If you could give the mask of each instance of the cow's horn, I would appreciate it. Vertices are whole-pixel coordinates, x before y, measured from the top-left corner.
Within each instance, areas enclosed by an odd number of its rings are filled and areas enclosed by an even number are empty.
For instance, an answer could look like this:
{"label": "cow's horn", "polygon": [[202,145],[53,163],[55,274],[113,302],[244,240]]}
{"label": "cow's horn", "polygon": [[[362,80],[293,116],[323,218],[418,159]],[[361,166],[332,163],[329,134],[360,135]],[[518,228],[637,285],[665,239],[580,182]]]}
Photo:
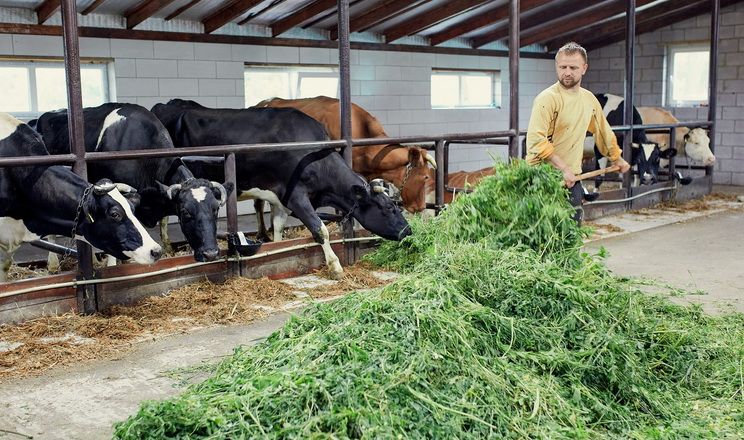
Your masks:
{"label": "cow's horn", "polygon": [[437,164],[434,158],[427,152],[425,156],[427,162],[430,163],[434,170],[435,169],[436,171],[437,167]]}
{"label": "cow's horn", "polygon": [[220,206],[224,206],[227,200],[227,192],[223,185],[217,182],[213,181],[209,182],[215,187],[219,189],[220,193]]}
{"label": "cow's horn", "polygon": [[181,189],[182,185],[180,184],[174,184],[169,187],[168,188],[166,192],[167,197],[172,200],[174,191],[178,191]]}
{"label": "cow's horn", "polygon": [[371,181],[370,180],[370,185],[375,193],[385,193],[385,183],[383,179],[378,178]]}
{"label": "cow's horn", "polygon": [[124,183],[116,183],[115,185],[118,190],[123,194],[137,193],[136,192],[138,191],[136,189],[129,185]]}
{"label": "cow's horn", "polygon": [[102,179],[93,186],[93,191],[95,195],[100,196],[108,193],[116,187],[114,183],[107,179]]}

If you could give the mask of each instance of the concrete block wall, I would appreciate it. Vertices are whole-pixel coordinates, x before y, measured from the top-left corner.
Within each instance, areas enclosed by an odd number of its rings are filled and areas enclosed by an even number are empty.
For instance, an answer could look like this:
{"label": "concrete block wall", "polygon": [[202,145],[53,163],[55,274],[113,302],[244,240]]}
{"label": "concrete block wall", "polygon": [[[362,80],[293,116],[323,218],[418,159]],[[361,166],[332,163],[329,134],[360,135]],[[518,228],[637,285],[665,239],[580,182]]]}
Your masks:
{"label": "concrete block wall", "polygon": [[[390,136],[431,135],[448,133],[498,131],[507,129],[509,117],[509,82],[508,59],[504,58],[403,52],[363,51],[353,50],[351,56],[351,84],[352,100],[374,114],[383,124]],[[176,97],[194,100],[211,107],[243,108],[244,104],[244,64],[257,63],[337,65],[339,53],[334,49],[132,40],[81,38],[80,43],[81,57],[112,59],[114,75],[112,99],[139,104],[147,108]],[[485,69],[500,71],[501,87],[501,107],[492,109],[432,109],[430,103],[430,75],[432,68]],[[533,99],[537,93],[555,81],[553,60],[522,59],[520,73],[520,127],[526,128]],[[62,41],[60,37],[0,34],[0,55],[31,56],[62,56]],[[490,155],[503,156],[506,147],[461,146],[451,148],[451,170],[474,170],[491,165]]]}
{"label": "concrete block wall", "polygon": [[[721,9],[719,36],[718,85],[715,150],[717,160],[714,171],[714,183],[723,184],[744,185],[744,4],[738,4]],[[651,32],[636,36],[635,83],[634,103],[638,106],[661,106],[664,89],[664,61],[667,45],[689,42],[708,42],[710,37],[710,14],[704,14]],[[625,45],[621,42],[589,52],[589,70],[585,77],[584,86],[596,93],[606,92],[623,95],[624,91]],[[708,107],[667,107],[679,120],[708,120]],[[683,157],[678,163],[683,166],[686,162]]]}

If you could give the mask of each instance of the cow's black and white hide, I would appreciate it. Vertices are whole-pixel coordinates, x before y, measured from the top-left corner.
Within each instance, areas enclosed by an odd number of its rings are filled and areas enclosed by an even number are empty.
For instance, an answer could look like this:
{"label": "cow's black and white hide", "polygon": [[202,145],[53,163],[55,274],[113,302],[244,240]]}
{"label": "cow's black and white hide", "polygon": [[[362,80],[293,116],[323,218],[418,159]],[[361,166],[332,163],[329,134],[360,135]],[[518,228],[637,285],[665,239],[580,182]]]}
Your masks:
{"label": "cow's black and white hide", "polygon": [[[5,281],[14,253],[22,242],[34,240],[49,235],[74,236],[122,260],[131,259],[138,263],[149,264],[161,257],[162,247],[153,240],[133,213],[140,199],[134,189],[124,184],[115,184],[108,180],[102,180],[93,186],[73,173],[68,167],[60,166],[37,165],[31,166],[0,168],[0,280]],[[5,113],[0,113],[0,157],[20,157],[48,155],[40,136],[27,125]]]}
{"label": "cow's black and white hide", "polygon": [[[315,240],[322,245],[328,267],[335,276],[341,275],[342,270],[338,259],[331,249],[328,231],[314,210],[325,205],[335,208],[358,220],[365,228],[387,239],[398,240],[410,234],[410,229],[399,208],[380,188],[371,186],[360,176],[352,171],[335,150],[311,148],[300,150],[243,152],[236,157],[238,195],[240,199],[258,198],[269,202],[281,221],[291,214],[300,220],[311,232]],[[173,100],[166,104],[158,104],[151,110],[164,123],[177,147],[312,141],[321,141],[329,139],[322,125],[302,112],[287,108],[215,109],[205,108],[191,101]],[[196,175],[210,179],[222,178],[224,168],[220,162],[185,159]],[[275,231],[284,225],[274,222]]]}
{"label": "cow's black and white hide", "polygon": [[[216,236],[217,211],[226,201],[228,192],[233,188],[214,181],[196,178],[179,158],[146,158],[132,160],[93,162],[88,165],[88,172],[91,180],[106,178],[126,183],[138,190],[141,196],[141,202],[134,214],[148,227],[153,227],[166,216],[173,215],[178,217],[182,232],[194,252],[196,261],[211,261],[218,258],[219,252]],[[108,152],[147,149],[174,149],[169,133],[152,113],[137,104],[107,103],[100,106],[84,109],[84,134],[86,151]],[[54,154],[61,154],[70,152],[67,110],[44,113],[35,124],[50,152]]]}

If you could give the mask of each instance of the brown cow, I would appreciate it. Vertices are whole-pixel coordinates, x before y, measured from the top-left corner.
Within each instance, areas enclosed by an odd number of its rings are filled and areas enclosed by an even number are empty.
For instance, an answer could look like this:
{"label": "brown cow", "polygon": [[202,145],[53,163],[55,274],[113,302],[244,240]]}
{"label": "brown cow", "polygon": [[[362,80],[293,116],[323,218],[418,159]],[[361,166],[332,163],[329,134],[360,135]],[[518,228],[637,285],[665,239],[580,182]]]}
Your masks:
{"label": "brown cow", "polygon": [[[705,130],[701,128],[694,128],[691,130],[686,127],[678,127],[675,131],[675,147],[679,155],[683,154],[693,161],[702,163],[706,166],[712,166],[715,162],[715,157],[710,149],[710,140]],[[637,109],[644,124],[674,124],[680,121],[668,111],[661,108],[653,107],[638,107]],[[669,148],[669,134],[651,134],[647,133],[647,138],[653,142],[658,143],[662,151]]]}
{"label": "brown cow", "polygon": [[[458,193],[471,188],[476,185],[484,178],[495,174],[495,168],[492,166],[470,172],[460,171],[448,174],[445,184],[444,199],[444,204],[449,204],[456,198]],[[434,172],[431,170],[431,177],[427,184],[427,195],[426,199],[428,203],[435,203],[435,180]]]}
{"label": "brown cow", "polygon": [[[400,192],[403,205],[406,210],[413,213],[423,211],[426,207],[425,190],[429,175],[428,162],[435,166],[435,162],[425,149],[418,147],[406,147],[399,144],[372,145],[352,148],[353,170],[369,181],[379,178],[392,183]],[[320,122],[333,140],[341,139],[340,118],[340,104],[338,99],[321,96],[312,98],[292,99],[272,98],[259,103],[254,107],[289,107],[297,109]],[[352,139],[369,138],[383,138],[388,137],[379,121],[360,106],[352,103]]]}

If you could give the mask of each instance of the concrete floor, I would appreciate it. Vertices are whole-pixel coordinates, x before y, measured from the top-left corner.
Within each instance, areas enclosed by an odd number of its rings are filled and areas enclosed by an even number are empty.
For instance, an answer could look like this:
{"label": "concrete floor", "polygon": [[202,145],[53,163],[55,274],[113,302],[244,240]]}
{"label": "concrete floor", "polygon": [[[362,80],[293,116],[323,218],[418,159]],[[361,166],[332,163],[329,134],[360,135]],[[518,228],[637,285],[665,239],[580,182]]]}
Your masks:
{"label": "concrete floor", "polygon": [[[119,359],[88,363],[75,368],[53,371],[43,376],[0,384],[0,439],[20,439],[19,432],[35,439],[110,439],[112,424],[136,412],[140,401],[148,399],[163,399],[179,393],[186,384],[168,372],[175,370],[216,363],[240,344],[249,345],[259,342],[282,325],[290,314],[279,313],[262,322],[249,326],[215,327],[143,343]],[[732,309],[744,312],[744,271],[742,267],[742,255],[744,247],[744,204],[731,203],[721,207],[717,212],[692,213],[683,216],[667,215],[664,221],[617,216],[601,220],[623,228],[624,232],[587,243],[586,250],[597,251],[601,245],[609,251],[608,267],[618,275],[643,276],[661,280],[682,288],[708,291],[707,295],[680,296],[671,299],[680,302],[697,302],[713,314]]]}

